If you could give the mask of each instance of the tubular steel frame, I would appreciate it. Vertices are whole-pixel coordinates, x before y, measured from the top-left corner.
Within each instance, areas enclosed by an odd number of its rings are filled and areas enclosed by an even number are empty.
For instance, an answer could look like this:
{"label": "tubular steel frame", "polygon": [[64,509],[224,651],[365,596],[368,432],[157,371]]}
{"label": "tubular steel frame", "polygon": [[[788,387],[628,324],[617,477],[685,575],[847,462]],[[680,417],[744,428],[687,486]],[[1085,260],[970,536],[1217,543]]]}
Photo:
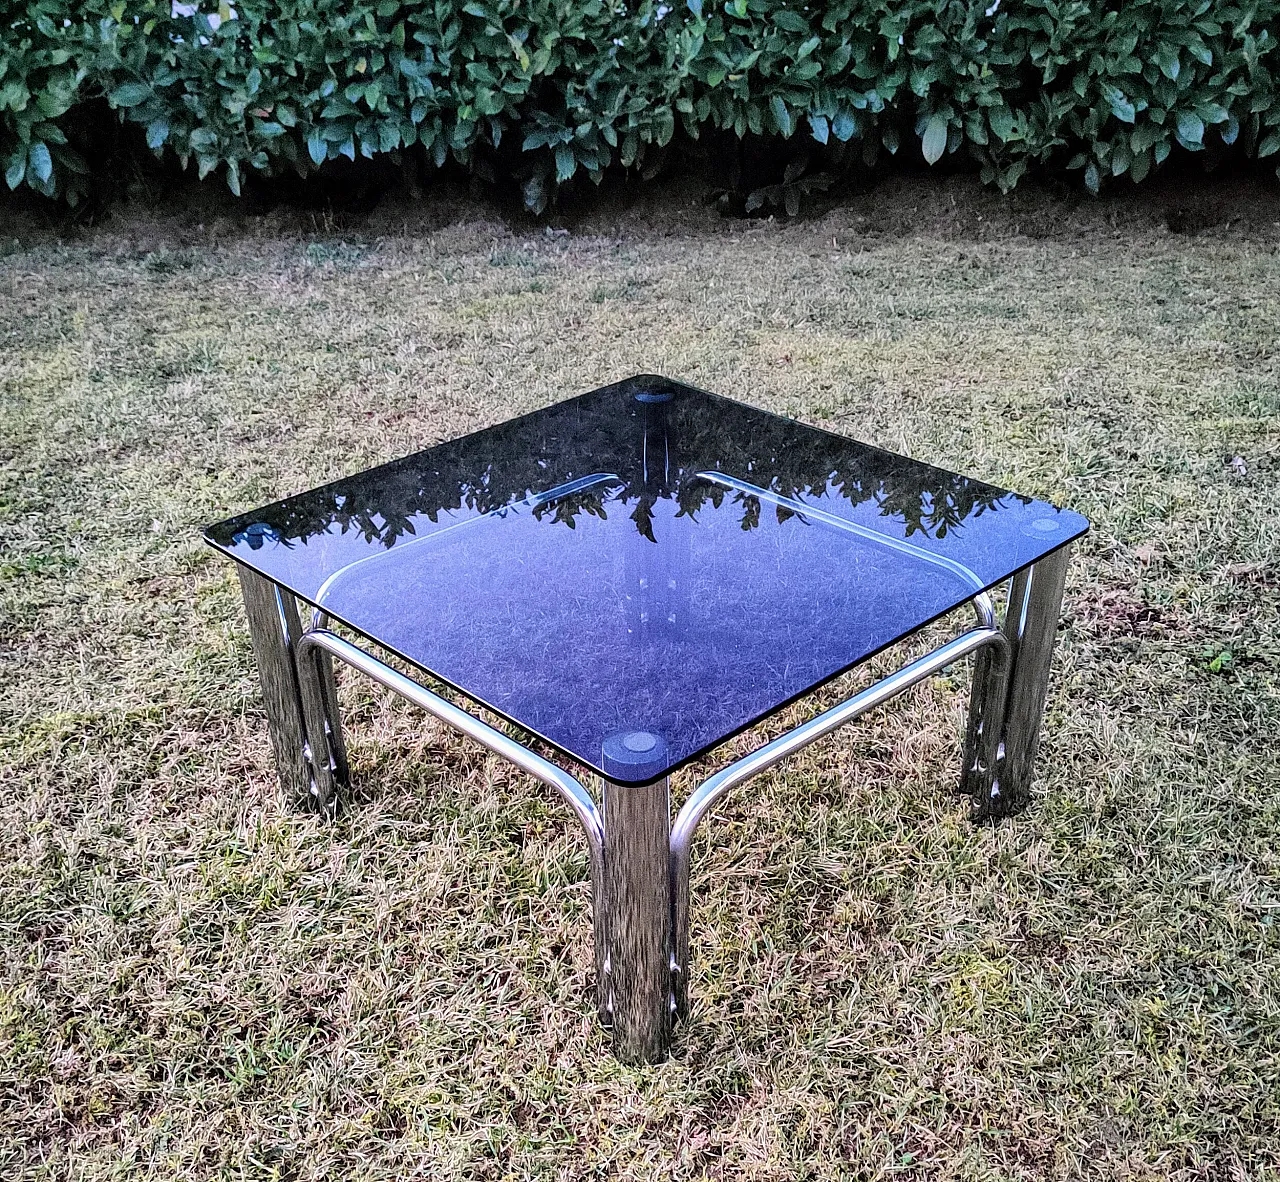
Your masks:
{"label": "tubular steel frame", "polygon": [[611,1028],[615,1055],[624,1062],[656,1062],[667,1058],[674,1023],[688,1014],[691,843],[700,823],[729,791],[967,655],[976,656],[959,789],[972,797],[971,816],[977,821],[1012,815],[1027,806],[1070,547],[1062,547],[1013,577],[1002,625],[989,594],[981,589],[971,600],[978,626],[718,771],[698,786],[671,820],[668,776],[643,787],[599,781],[599,798],[568,772],[329,630],[324,608],[316,608],[310,629],[303,629],[294,595],[259,574],[238,567],[280,780],[291,798],[331,813],[350,783],[332,664],[336,658],[555,789],[574,812],[587,838],[591,879],[598,1012]]}

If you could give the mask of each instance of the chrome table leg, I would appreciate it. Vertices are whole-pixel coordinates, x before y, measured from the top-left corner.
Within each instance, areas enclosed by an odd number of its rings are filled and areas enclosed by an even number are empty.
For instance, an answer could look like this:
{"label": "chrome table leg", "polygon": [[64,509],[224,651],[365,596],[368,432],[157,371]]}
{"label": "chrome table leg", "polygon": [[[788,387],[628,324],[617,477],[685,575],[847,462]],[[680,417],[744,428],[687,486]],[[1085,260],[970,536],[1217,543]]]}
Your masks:
{"label": "chrome table leg", "polygon": [[241,566],[237,566],[266,711],[268,728],[275,756],[277,772],[287,798],[300,805],[310,801],[311,773],[306,754],[306,733],[290,635],[284,613],[283,596],[275,584]]}
{"label": "chrome table leg", "polygon": [[[994,771],[1003,724],[1003,716],[1007,687],[1008,653],[998,656],[984,647],[975,653],[971,682],[969,717],[963,751],[961,774],[957,791],[972,796],[979,794]],[[973,600],[981,626],[994,629],[997,625],[995,606],[989,593],[985,592]]]}
{"label": "chrome table leg", "polygon": [[1007,661],[1001,670],[986,651],[976,654],[972,673],[969,711],[958,791],[976,799],[984,793],[994,773],[999,751],[1007,689]]}
{"label": "chrome table leg", "polygon": [[314,648],[304,652],[296,646],[301,634],[300,630],[293,634],[304,719],[307,730],[316,806],[328,813],[335,812],[342,796],[350,790],[350,777],[332,660],[327,652]]}
{"label": "chrome table leg", "polygon": [[1009,644],[1008,674],[975,678],[961,787],[972,793],[972,819],[978,821],[1016,815],[1028,806],[1039,741],[1070,550],[1070,546],[1061,548],[1013,577],[1002,630]]}
{"label": "chrome table leg", "polygon": [[302,806],[331,810],[347,780],[347,766],[331,666],[326,653],[315,654],[323,660],[299,657],[298,644],[302,631],[295,597],[277,585],[243,566],[237,566],[280,782],[288,799]]}
{"label": "chrome table leg", "polygon": [[615,1055],[625,1063],[658,1063],[668,1057],[673,1021],[672,974],[672,907],[669,851],[670,829],[669,780],[665,778],[641,788],[604,782],[604,906],[597,913],[597,931],[605,943],[605,978]]}

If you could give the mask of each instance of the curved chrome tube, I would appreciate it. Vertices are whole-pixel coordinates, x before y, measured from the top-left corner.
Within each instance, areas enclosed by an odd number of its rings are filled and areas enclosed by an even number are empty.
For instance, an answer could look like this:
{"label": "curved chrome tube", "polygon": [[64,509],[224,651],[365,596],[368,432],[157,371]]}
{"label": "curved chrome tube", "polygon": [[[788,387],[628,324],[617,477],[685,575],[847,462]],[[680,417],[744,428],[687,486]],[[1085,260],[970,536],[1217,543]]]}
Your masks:
{"label": "curved chrome tube", "polygon": [[359,558],[338,569],[328,576],[316,594],[314,601],[319,605],[328,596],[336,582],[355,568],[376,561],[385,562],[389,555],[401,559],[410,547],[424,542],[437,540],[444,535],[495,517],[500,517],[515,509],[524,508],[536,510],[549,503],[602,484],[622,483],[621,477],[612,473],[594,473],[525,497],[498,508],[415,537],[398,545]]}
{"label": "curved chrome tube", "polygon": [[989,648],[999,669],[1009,660],[1009,642],[1002,632],[994,628],[978,628],[960,636],[804,724],[770,742],[706,779],[686,800],[672,826],[670,840],[670,862],[676,947],[673,959],[673,989],[679,1014],[686,1013],[689,916],[689,870],[691,843],[698,825],[710,808],[730,790],[970,653]]}
{"label": "curved chrome tube", "polygon": [[297,645],[300,656],[313,647],[319,647],[429,713],[450,727],[471,737],[491,751],[513,763],[540,781],[556,789],[571,807],[581,823],[590,847],[593,870],[603,862],[603,825],[599,810],[591,794],[572,776],[482,721],[425,688],[359,648],[327,630],[313,630],[303,634]]}
{"label": "curved chrome tube", "polygon": [[976,613],[979,627],[994,630],[998,628],[994,603],[989,591],[984,591],[974,597],[971,601]]}
{"label": "curved chrome tube", "polygon": [[999,630],[982,628],[967,632],[836,706],[733,763],[703,782],[685,802],[672,826],[671,843],[673,859],[687,861],[689,845],[697,825],[708,810],[728,791],[791,755],[970,653],[990,646],[996,650],[998,660],[1007,659],[1008,641]]}
{"label": "curved chrome tube", "polygon": [[621,484],[625,483],[620,476],[614,473],[598,472],[575,479],[543,491],[529,494],[523,501],[513,503],[513,507],[523,504],[534,509],[597,486],[609,483]]}
{"label": "curved chrome tube", "polygon": [[720,486],[785,508],[802,517],[808,517],[828,525],[898,551],[918,560],[943,568],[983,594],[985,585],[982,579],[970,568],[950,558],[933,553],[913,543],[881,533],[816,507],[765,489],[724,473],[709,470],[696,473],[699,478]]}

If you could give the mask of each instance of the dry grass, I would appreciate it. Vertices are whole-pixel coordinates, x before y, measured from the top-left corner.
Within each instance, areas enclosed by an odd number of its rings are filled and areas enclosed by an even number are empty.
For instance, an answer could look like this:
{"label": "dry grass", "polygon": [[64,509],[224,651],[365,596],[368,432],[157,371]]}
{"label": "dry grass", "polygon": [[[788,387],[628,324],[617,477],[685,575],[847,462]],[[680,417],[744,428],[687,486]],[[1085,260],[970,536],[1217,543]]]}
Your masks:
{"label": "dry grass", "polygon": [[[113,223],[81,234],[24,233],[0,260],[0,661],[0,952],[0,1177],[33,1179],[266,1178],[1265,1178],[1280,1172],[1280,769],[1277,765],[1280,455],[1280,286],[1273,207],[1248,226],[1171,236],[1147,213],[899,185],[797,226],[721,223],[702,211],[594,213],[561,238],[509,227],[465,206],[315,231],[289,218]],[[203,522],[638,370],[656,370],[1081,509],[1096,523],[1075,564],[1037,804],[1017,823],[975,831],[951,794],[965,685],[943,678],[760,782],[704,829],[696,856],[694,1015],[669,1065],[637,1071],[615,1065],[591,1014],[585,852],[563,808],[533,783],[350,680],[343,686],[363,799],[332,825],[284,809],[275,786],[232,570],[196,540]]]}

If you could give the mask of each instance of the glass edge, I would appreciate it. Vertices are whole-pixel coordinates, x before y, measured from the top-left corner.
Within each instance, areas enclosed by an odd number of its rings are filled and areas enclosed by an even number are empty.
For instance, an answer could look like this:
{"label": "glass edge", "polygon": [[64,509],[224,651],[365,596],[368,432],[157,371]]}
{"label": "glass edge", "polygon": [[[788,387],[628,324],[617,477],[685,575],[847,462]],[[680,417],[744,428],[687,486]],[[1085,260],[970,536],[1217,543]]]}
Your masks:
{"label": "glass edge", "polygon": [[283,588],[314,609],[320,610],[370,643],[390,654],[512,725],[543,742],[567,759],[610,783],[623,787],[645,787],[668,777],[728,742],[866,663],[969,603],[978,595],[991,591],[1036,563],[1079,540],[1089,532],[1090,522],[1078,513],[1084,523],[1083,528],[1024,563],[984,585],[984,590],[965,596],[848,664],[823,677],[666,767],[659,774],[640,780],[620,780],[606,774],[603,769],[433,670],[359,628],[335,613],[319,607],[311,598],[234,554],[221,544],[206,538],[211,546],[234,562]]}

